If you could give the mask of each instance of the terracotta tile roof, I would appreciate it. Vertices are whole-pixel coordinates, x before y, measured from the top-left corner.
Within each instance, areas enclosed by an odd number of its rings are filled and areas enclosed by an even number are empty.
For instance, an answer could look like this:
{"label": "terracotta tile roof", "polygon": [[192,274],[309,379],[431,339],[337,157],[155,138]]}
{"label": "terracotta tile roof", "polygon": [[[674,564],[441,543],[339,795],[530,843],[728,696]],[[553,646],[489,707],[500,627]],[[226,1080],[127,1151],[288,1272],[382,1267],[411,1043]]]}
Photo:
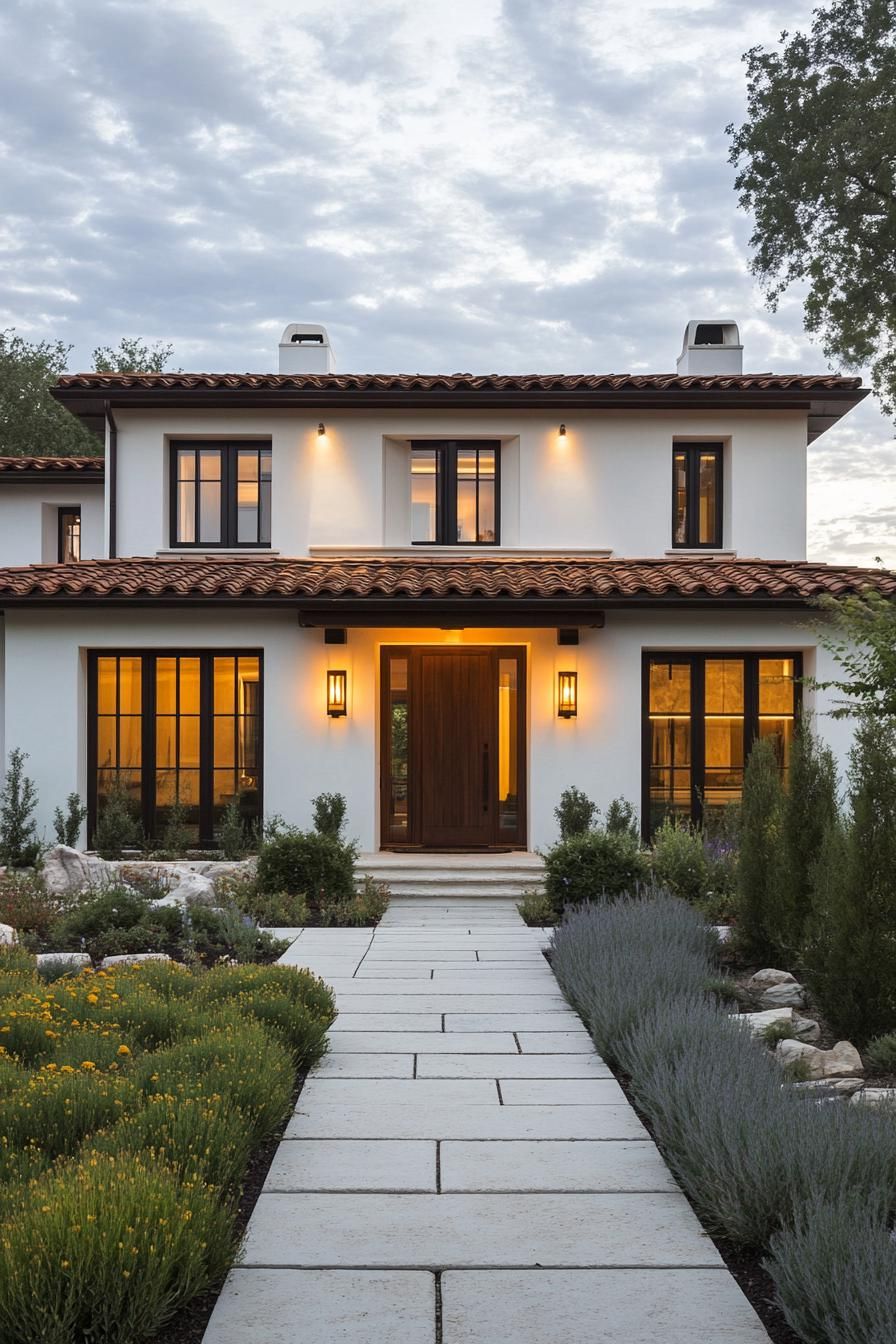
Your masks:
{"label": "terracotta tile roof", "polygon": [[896,599],[896,573],[882,570],[839,567],[803,562],[688,558],[630,560],[589,558],[431,557],[296,559],[197,556],[118,559],[0,569],[0,606],[46,602],[77,603],[101,601],[119,604],[240,601],[259,605],[314,606],[324,603],[434,600],[494,600],[500,603],[529,600],[577,600],[585,604],[616,606],[710,601],[721,604],[802,605],[824,594],[843,596],[870,588]]}
{"label": "terracotta tile roof", "polygon": [[0,474],[13,477],[38,476],[47,478],[76,475],[84,477],[102,479],[104,472],[104,458],[100,455],[95,457],[75,456],[68,457],[54,456],[0,456]]}
{"label": "terracotta tile roof", "polygon": [[63,375],[56,386],[61,390],[78,388],[111,391],[127,389],[282,389],[343,392],[412,391],[541,392],[680,390],[797,391],[803,392],[854,391],[861,388],[861,378],[832,375],[774,375],[770,373],[731,375],[680,376],[675,374],[545,374],[513,375],[456,373],[451,375],[398,374],[304,374],[172,373],[94,373]]}

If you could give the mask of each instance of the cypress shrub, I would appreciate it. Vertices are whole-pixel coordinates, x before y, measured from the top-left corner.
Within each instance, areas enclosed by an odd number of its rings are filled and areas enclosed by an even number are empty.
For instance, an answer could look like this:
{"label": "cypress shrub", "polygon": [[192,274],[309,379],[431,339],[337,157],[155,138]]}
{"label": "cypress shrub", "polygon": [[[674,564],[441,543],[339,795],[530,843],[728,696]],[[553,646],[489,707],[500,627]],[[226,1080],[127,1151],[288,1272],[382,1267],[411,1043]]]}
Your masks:
{"label": "cypress shrub", "polygon": [[778,891],[781,846],[780,839],[783,797],[778,758],[774,738],[760,738],[755,741],[746,764],[740,818],[740,849],[735,907],[738,945],[744,956],[766,962],[774,957],[775,945],[773,934]]}
{"label": "cypress shrub", "polygon": [[818,741],[807,722],[797,729],[791,749],[788,787],[784,794],[781,808],[780,837],[781,841],[777,901],[770,913],[770,930],[777,948],[790,959],[798,953],[804,942],[813,907],[813,890],[817,865],[826,837],[837,826],[838,814],[836,768],[832,752]]}
{"label": "cypress shrub", "polygon": [[849,775],[851,816],[845,826],[832,825],[823,846],[816,881],[816,911],[803,955],[807,981],[836,1031],[861,1044],[873,1037],[896,1029],[896,725],[867,717],[860,722],[851,754]]}

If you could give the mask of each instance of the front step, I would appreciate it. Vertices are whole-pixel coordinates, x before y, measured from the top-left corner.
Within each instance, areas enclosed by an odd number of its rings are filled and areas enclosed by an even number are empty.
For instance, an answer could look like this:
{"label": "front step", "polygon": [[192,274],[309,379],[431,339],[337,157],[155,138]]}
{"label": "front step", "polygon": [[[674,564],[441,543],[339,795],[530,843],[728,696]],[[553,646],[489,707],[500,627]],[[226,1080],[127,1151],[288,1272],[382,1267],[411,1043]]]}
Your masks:
{"label": "front step", "polygon": [[436,900],[453,899],[490,899],[519,900],[527,891],[540,890],[544,884],[543,863],[539,855],[522,852],[442,855],[381,853],[360,855],[357,866],[358,877],[368,875],[386,884],[394,896],[431,898]]}

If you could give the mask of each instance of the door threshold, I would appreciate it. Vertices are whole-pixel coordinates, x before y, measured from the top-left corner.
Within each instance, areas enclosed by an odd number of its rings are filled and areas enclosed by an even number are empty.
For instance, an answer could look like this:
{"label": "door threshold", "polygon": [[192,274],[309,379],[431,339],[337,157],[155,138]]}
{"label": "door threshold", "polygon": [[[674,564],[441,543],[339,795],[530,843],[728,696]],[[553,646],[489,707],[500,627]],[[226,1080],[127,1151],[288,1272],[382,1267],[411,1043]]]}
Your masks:
{"label": "door threshold", "polygon": [[432,847],[407,845],[403,846],[391,845],[393,846],[382,846],[379,852],[385,853],[408,854],[456,855],[456,856],[484,854],[507,854],[526,851],[522,848],[506,846],[443,847]]}

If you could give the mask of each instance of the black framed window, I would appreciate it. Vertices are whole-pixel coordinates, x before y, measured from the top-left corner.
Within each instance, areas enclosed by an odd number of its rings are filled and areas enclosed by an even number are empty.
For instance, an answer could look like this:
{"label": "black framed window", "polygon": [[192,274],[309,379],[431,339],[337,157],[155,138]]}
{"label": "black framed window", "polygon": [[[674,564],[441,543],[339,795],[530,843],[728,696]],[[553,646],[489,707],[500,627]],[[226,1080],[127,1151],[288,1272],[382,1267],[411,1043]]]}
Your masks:
{"label": "black framed window", "polygon": [[203,845],[213,844],[226,807],[236,799],[247,824],[260,819],[262,788],[262,660],[259,652],[95,652],[89,655],[88,712],[88,826],[91,837],[104,802],[117,786],[127,792],[148,836],[159,837],[172,804],[182,804],[193,842]]}
{"label": "black framed window", "polygon": [[753,742],[760,737],[775,737],[783,777],[786,783],[794,729],[800,711],[802,660],[800,653],[710,653],[657,653],[644,655],[643,682],[643,829],[648,837],[666,817],[696,824],[710,822],[730,803],[741,800],[745,761]]}
{"label": "black framed window", "polygon": [[447,441],[443,442],[411,442],[411,539],[413,544],[449,544],[498,545],[500,532],[500,443],[492,441]]}
{"label": "black framed window", "polygon": [[675,443],[673,450],[673,518],[672,539],[674,547],[689,548],[720,548],[723,543],[723,448],[721,444],[703,443]]}
{"label": "black framed window", "polygon": [[79,561],[81,557],[81,509],[79,505],[71,505],[58,508],[58,563],[66,563]]}
{"label": "black framed window", "polygon": [[268,443],[178,441],[171,444],[171,544],[175,546],[269,546],[271,542],[271,447]]}

